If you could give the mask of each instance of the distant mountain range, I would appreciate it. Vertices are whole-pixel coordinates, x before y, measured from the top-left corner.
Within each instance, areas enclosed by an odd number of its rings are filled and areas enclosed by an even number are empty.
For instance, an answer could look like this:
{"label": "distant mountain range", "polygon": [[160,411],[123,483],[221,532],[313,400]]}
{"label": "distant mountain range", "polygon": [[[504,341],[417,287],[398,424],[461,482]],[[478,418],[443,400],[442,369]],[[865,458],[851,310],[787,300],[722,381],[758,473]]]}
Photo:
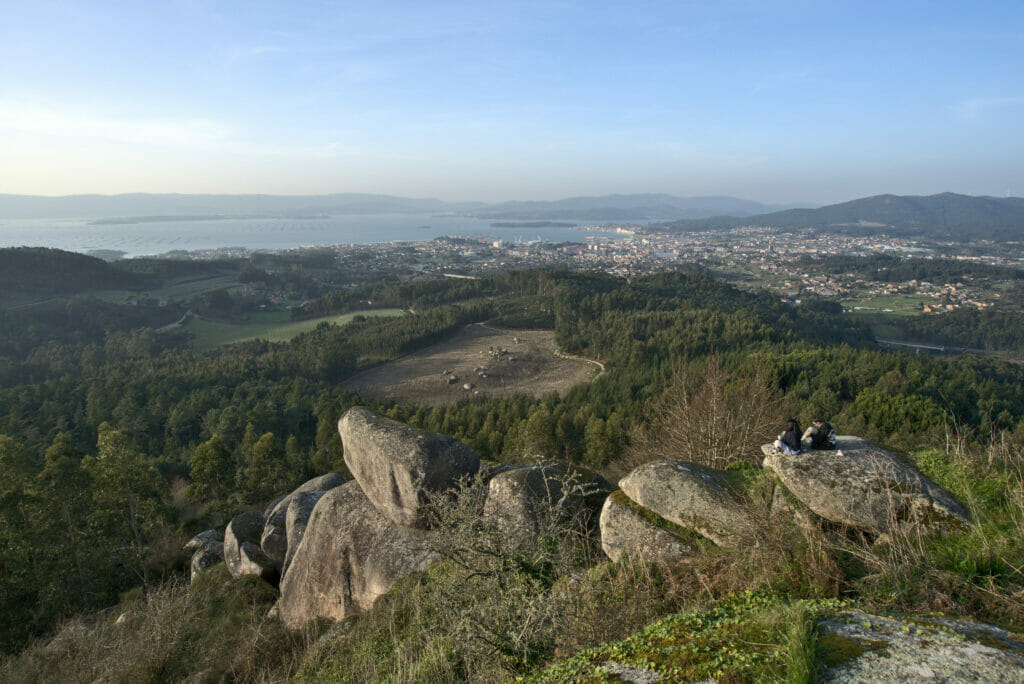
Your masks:
{"label": "distant mountain range", "polygon": [[634,194],[630,195],[611,195],[596,197],[577,197],[554,201],[515,201],[481,207],[467,213],[483,218],[532,220],[541,219],[566,219],[606,221],[631,220],[656,220],[671,217],[677,219],[696,219],[725,215],[741,217],[794,206],[766,205],[758,202],[726,196],[679,197],[665,194]]}
{"label": "distant mountain range", "polygon": [[727,229],[747,225],[767,226],[779,230],[808,229],[864,235],[879,234],[964,241],[980,239],[1024,240],[1024,197],[1001,198],[944,193],[930,196],[881,195],[815,208],[791,208],[725,196],[679,197],[665,194],[637,194],[571,198],[555,201],[521,201],[498,203],[447,203],[436,199],[348,193],[306,196],[149,194],[44,196],[0,195],[0,219],[57,218],[84,218],[103,223],[126,223],[185,217],[221,218],[265,216],[297,217],[339,214],[424,213],[454,213],[483,219],[529,221],[662,221],[650,229],[684,232]]}
{"label": "distant mountain range", "polygon": [[820,229],[825,231],[867,235],[884,233],[896,236],[942,238],[960,241],[981,239],[1016,240],[1024,239],[1024,198],[1015,197],[1001,198],[943,193],[929,196],[914,196],[880,195],[812,209],[792,209],[743,217],[725,216],[694,220],[681,220],[658,227],[675,232],[689,232],[726,229],[749,225],[765,226],[780,230],[793,229]]}
{"label": "distant mountain range", "polygon": [[302,196],[250,195],[131,194],[113,195],[77,195],[54,197],[0,194],[0,219],[55,218],[75,218],[98,219],[105,223],[122,221],[127,218],[144,218],[150,221],[159,217],[296,216],[343,214],[418,213],[456,213],[485,219],[618,221],[623,220],[671,220],[689,218],[704,218],[723,215],[744,216],[784,208],[736,198],[716,196],[683,198],[662,194],[613,195],[598,197],[580,197],[548,202],[528,201],[493,204],[479,203],[448,203],[435,199],[415,199],[384,195],[343,193],[339,194]]}

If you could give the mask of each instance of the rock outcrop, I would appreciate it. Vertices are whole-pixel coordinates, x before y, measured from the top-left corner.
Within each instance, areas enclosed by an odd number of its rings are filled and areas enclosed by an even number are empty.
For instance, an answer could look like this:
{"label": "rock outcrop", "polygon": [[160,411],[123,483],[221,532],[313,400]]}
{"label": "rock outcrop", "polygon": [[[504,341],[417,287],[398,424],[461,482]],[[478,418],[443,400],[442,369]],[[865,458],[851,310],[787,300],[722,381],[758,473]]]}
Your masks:
{"label": "rock outcrop", "polygon": [[239,549],[237,565],[237,576],[244,576],[249,575],[258,576],[271,583],[275,583],[279,576],[279,572],[275,564],[266,555],[258,545],[250,542],[243,542]]}
{"label": "rock outcrop", "polygon": [[352,408],[342,416],[338,424],[346,464],[365,494],[378,510],[400,526],[427,528],[424,506],[430,493],[451,489],[462,476],[475,474],[479,467],[479,458],[474,450],[452,437],[413,428],[389,419],[379,417],[364,408]]}
{"label": "rock outcrop", "polygon": [[338,473],[329,473],[307,481],[288,494],[275,499],[264,514],[266,520],[260,541],[260,547],[277,569],[283,573],[284,565],[288,551],[289,543],[286,521],[290,504],[296,496],[311,492],[322,492],[339,486],[344,483],[344,478]]}
{"label": "rock outcrop", "polygon": [[280,616],[288,627],[298,628],[311,619],[321,617],[337,621],[361,610],[368,610],[376,599],[402,578],[428,568],[439,559],[427,544],[428,531],[404,528],[379,512],[356,482],[349,482],[324,494],[314,508],[303,537],[281,584]]}
{"label": "rock outcrop", "polygon": [[217,541],[213,541],[194,551],[190,563],[190,582],[195,580],[196,576],[204,569],[224,560],[224,543]]}
{"label": "rock outcrop", "polygon": [[215,529],[209,529],[196,535],[185,544],[183,548],[184,551],[193,553],[211,544],[223,542],[223,534],[219,531]]}
{"label": "rock outcrop", "polygon": [[601,544],[605,554],[617,563],[624,554],[656,563],[674,564],[697,553],[697,547],[693,540],[670,531],[667,525],[659,525],[654,514],[641,510],[620,491],[616,491],[606,498],[600,514]]}
{"label": "rock outcrop", "polygon": [[663,461],[641,465],[620,481],[619,486],[630,499],[663,518],[698,533],[724,548],[735,548],[751,538],[750,512],[733,493],[724,473],[690,463],[679,461]]}
{"label": "rock outcrop", "polygon": [[[259,548],[264,525],[263,515],[255,511],[250,511],[235,516],[227,526],[224,536],[224,559],[230,573],[233,577],[241,577],[243,568],[242,547],[246,542]],[[247,563],[245,567],[249,567]]]}
{"label": "rock outcrop", "polygon": [[509,536],[510,544],[525,544],[541,533],[546,522],[545,518],[552,516],[563,519],[588,511],[595,511],[612,488],[608,482],[594,473],[573,467],[563,462],[549,461],[538,465],[514,467],[494,475],[488,483],[488,493],[483,515],[496,519]]}
{"label": "rock outcrop", "polygon": [[286,574],[302,540],[310,517],[317,503],[326,492],[322,491],[298,492],[290,501],[286,515],[285,530],[287,541],[287,551],[282,568],[282,576]]}
{"label": "rock outcrop", "polygon": [[183,550],[192,554],[190,562],[190,581],[194,581],[197,575],[204,569],[224,559],[224,549],[223,536],[218,530],[210,529],[196,535],[184,545]]}
{"label": "rock outcrop", "polygon": [[875,683],[896,682],[1024,682],[1024,644],[1004,629],[977,622],[926,617],[918,617],[902,620],[854,611],[849,611],[839,616],[824,620],[820,626],[819,647],[824,651],[826,661],[830,659],[829,651],[835,649],[846,656],[841,662],[824,669],[819,681],[832,683],[855,682]]}
{"label": "rock outcrop", "polygon": [[839,436],[840,451],[807,450],[788,457],[769,445],[763,445],[764,467],[771,469],[789,491],[816,514],[830,521],[851,526],[878,534],[890,533],[905,525],[965,525],[970,523],[969,513],[953,496],[892,454],[858,437]]}

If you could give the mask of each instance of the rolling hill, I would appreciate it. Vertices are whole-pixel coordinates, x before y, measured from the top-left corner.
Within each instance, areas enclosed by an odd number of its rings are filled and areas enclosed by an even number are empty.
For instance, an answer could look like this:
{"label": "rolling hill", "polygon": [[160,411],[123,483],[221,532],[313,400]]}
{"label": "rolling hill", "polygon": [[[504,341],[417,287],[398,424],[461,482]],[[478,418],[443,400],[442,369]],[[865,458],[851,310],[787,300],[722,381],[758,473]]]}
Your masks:
{"label": "rolling hill", "polygon": [[779,229],[818,229],[861,234],[883,233],[902,236],[916,236],[963,241],[978,239],[1014,240],[1024,237],[1024,198],[1015,197],[1001,198],[942,193],[929,196],[901,196],[888,194],[859,199],[813,209],[793,209],[744,217],[724,216],[705,219],[677,221],[660,227],[675,232],[689,232],[732,228],[745,225],[761,225]]}

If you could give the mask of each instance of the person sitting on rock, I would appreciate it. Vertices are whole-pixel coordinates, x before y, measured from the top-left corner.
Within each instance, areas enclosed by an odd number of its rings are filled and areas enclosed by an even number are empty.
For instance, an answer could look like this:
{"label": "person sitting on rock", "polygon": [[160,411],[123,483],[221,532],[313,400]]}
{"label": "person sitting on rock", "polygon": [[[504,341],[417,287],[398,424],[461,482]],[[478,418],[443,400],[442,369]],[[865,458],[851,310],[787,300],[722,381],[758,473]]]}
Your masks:
{"label": "person sitting on rock", "polygon": [[790,455],[795,455],[801,453],[801,430],[798,422],[791,417],[787,422],[786,430],[780,435],[774,444],[779,449],[785,454]]}
{"label": "person sitting on rock", "polygon": [[820,418],[816,418],[812,420],[812,426],[807,429],[803,434],[801,440],[809,440],[809,448],[816,450],[832,450],[836,449],[837,441],[834,430],[829,423]]}

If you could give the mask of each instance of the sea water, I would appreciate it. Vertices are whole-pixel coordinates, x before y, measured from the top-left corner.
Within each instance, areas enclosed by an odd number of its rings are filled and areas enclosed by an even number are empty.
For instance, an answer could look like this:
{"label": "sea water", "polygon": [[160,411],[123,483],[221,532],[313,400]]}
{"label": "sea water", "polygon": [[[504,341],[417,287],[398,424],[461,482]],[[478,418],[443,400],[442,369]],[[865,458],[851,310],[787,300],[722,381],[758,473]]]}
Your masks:
{"label": "sea water", "polygon": [[342,244],[367,244],[396,241],[426,241],[440,236],[476,237],[513,242],[540,240],[548,242],[583,242],[598,236],[608,238],[623,237],[611,227],[587,227],[583,221],[578,228],[560,227],[493,227],[493,220],[450,215],[412,214],[374,214],[370,215],[340,215],[304,218],[236,218],[189,220],[166,220],[114,224],[94,223],[89,219],[0,219],[0,247],[25,246],[49,247],[84,253],[96,250],[122,251],[126,257],[163,254],[174,250],[195,251],[238,247],[254,250],[279,250],[310,246]]}

